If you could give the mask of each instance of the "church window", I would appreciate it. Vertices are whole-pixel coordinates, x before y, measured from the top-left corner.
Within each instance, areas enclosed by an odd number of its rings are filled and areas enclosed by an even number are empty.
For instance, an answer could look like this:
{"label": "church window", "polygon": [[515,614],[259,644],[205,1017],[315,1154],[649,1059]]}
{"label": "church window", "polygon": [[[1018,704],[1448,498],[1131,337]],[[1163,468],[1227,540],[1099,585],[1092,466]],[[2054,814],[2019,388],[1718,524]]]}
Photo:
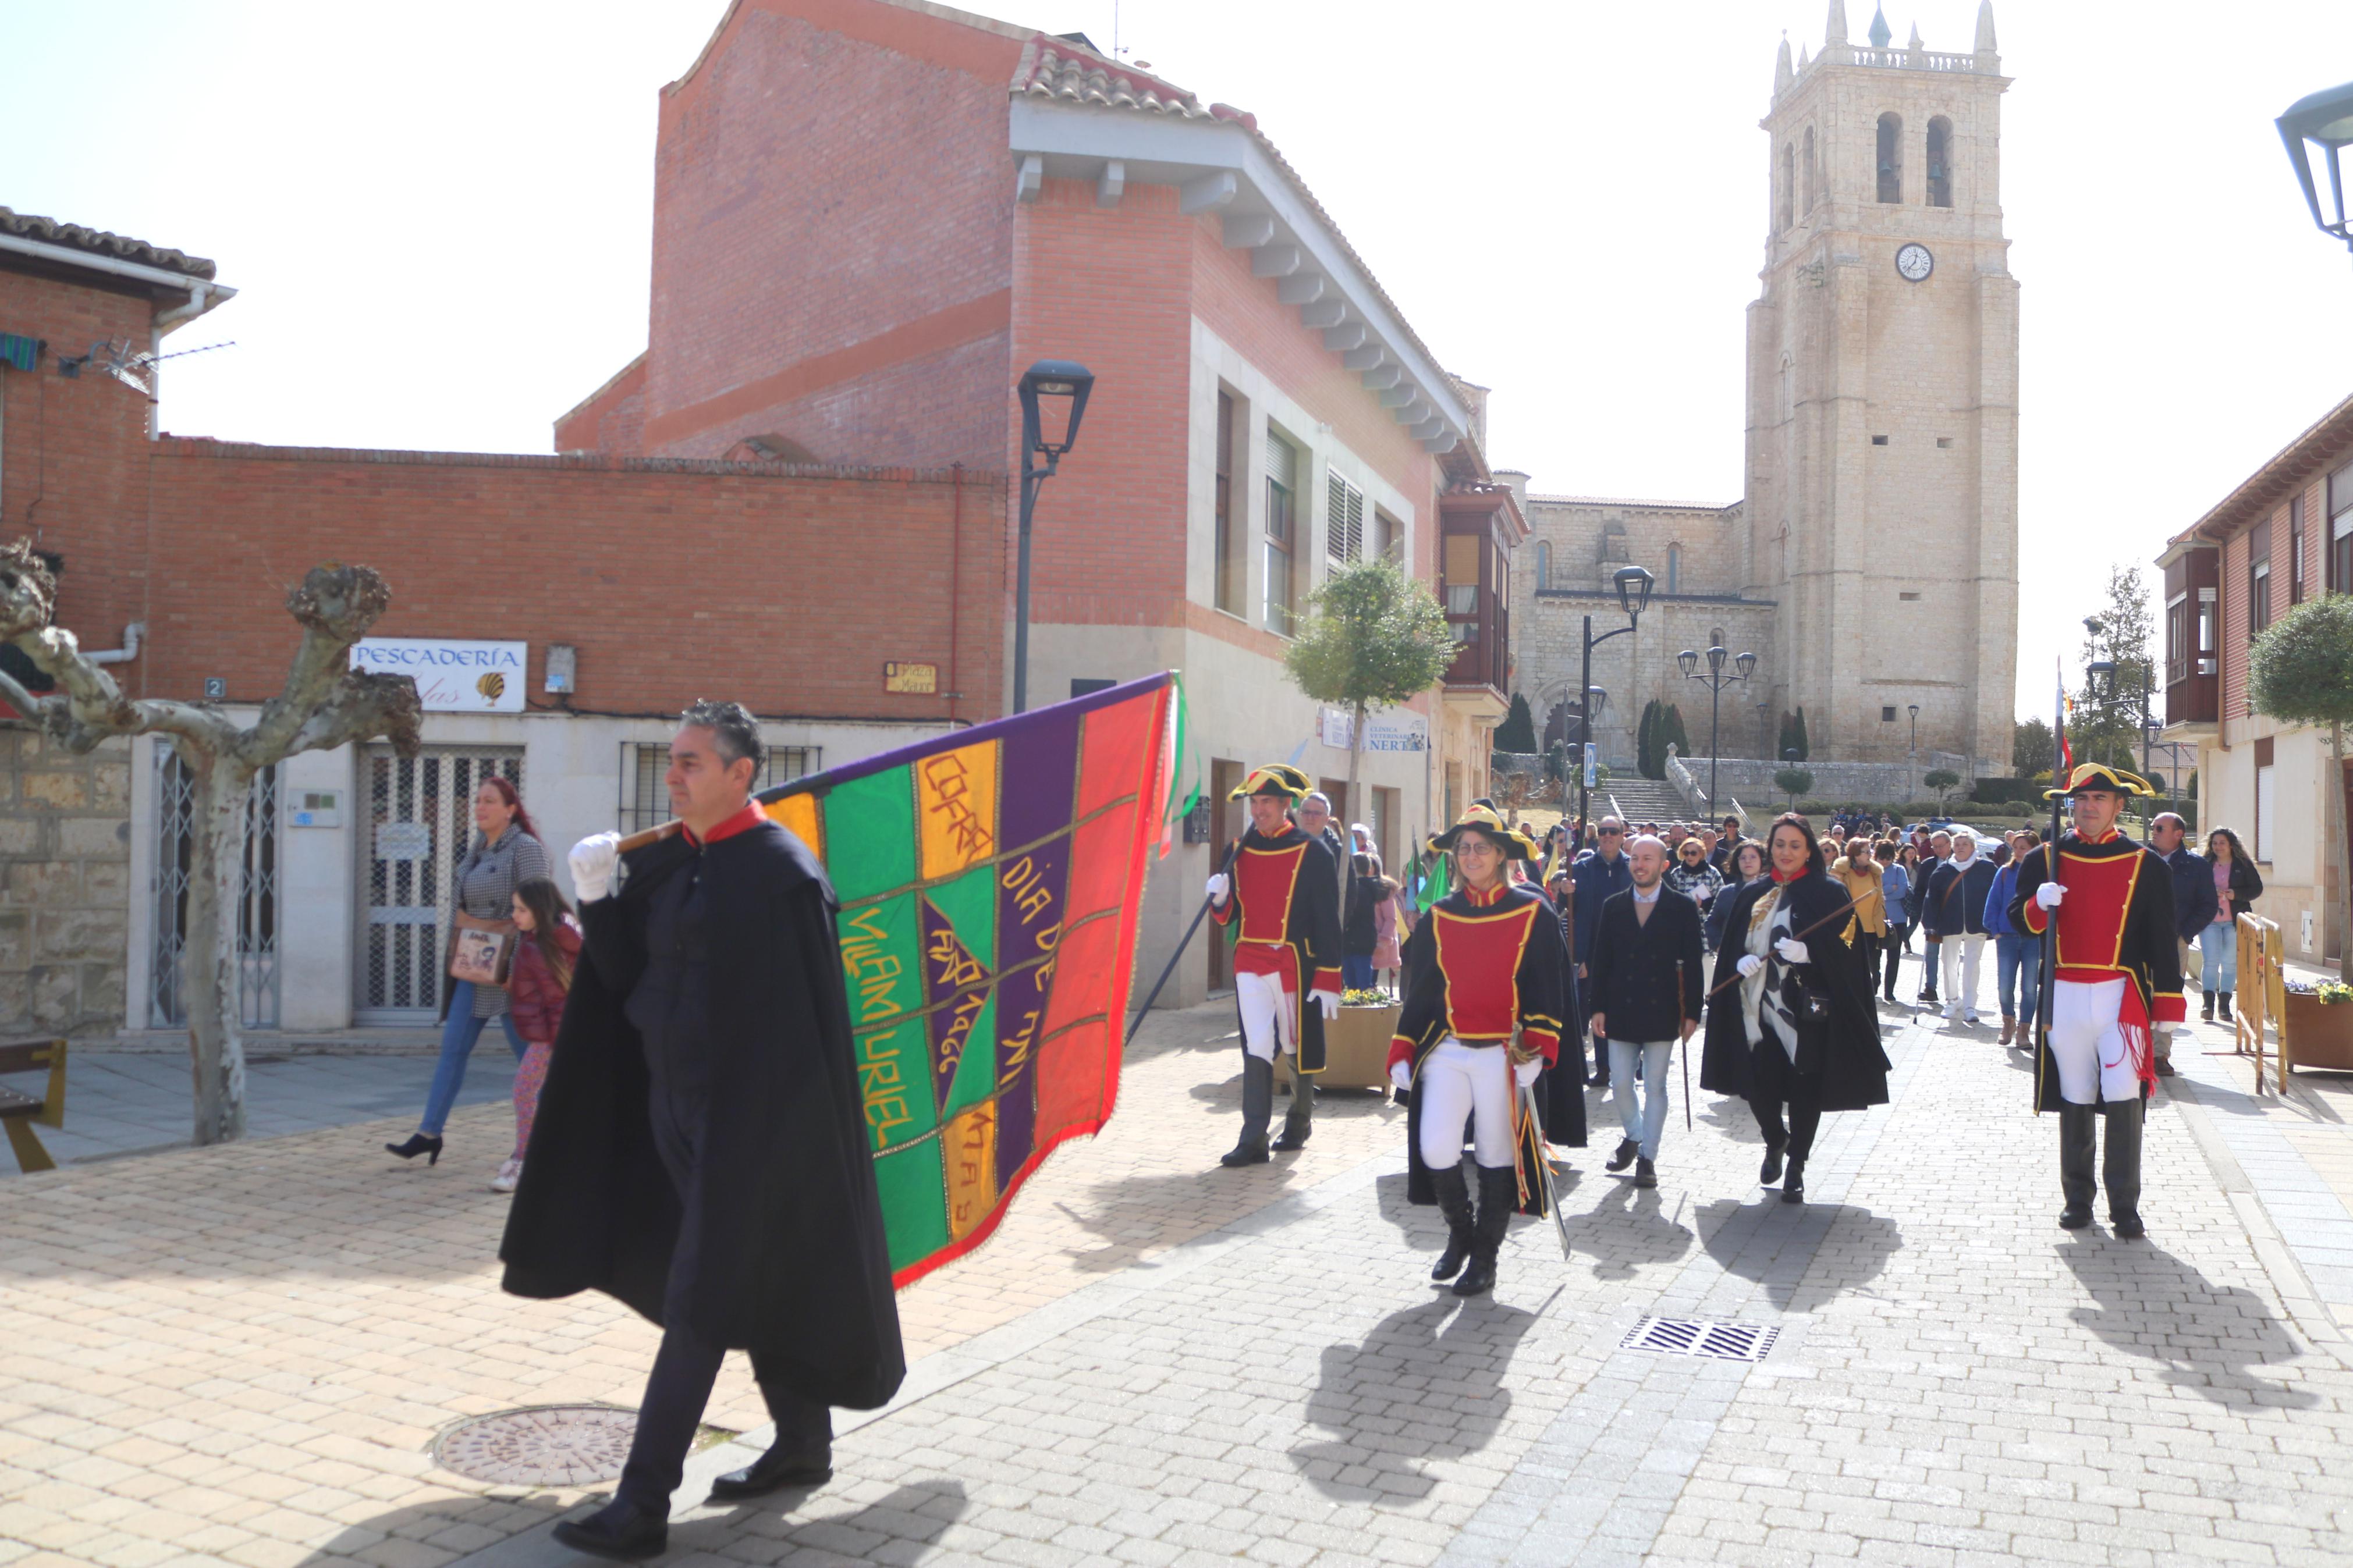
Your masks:
{"label": "church window", "polygon": [[1552,585],[1551,577],[1552,563],[1550,543],[1540,540],[1535,548],[1536,583],[1539,591],[1549,590]]}
{"label": "church window", "polygon": [[1901,117],[1891,111],[1880,116],[1877,124],[1877,200],[1883,204],[1900,204],[1903,199],[1900,164],[1903,124]]}
{"label": "church window", "polygon": [[1884,447],[1890,445],[1890,437],[1886,435],[1873,435],[1872,438],[1872,444],[1876,447]]}
{"label": "church window", "polygon": [[1807,126],[1803,139],[1803,152],[1804,203],[1806,210],[1810,211],[1819,200],[1820,193],[1814,128]]}
{"label": "church window", "polygon": [[1936,445],[1939,449],[1950,449],[1953,446],[1953,438],[1947,437],[1936,437]]}
{"label": "church window", "polygon": [[1680,545],[1671,543],[1667,552],[1666,592],[1671,595],[1679,592],[1680,565],[1682,552]]}
{"label": "church window", "polygon": [[1951,170],[1952,127],[1949,120],[1940,116],[1929,120],[1926,140],[1927,202],[1929,205],[1950,208],[1953,205]]}
{"label": "church window", "polygon": [[1882,722],[1894,722],[1896,716],[1896,708],[1893,705],[1883,705],[1882,711]]}
{"label": "church window", "polygon": [[1712,627],[1710,637],[1710,647],[1726,647],[1724,628],[1719,626]]}
{"label": "church window", "polygon": [[1793,226],[1794,180],[1794,151],[1792,145],[1785,142],[1781,150],[1778,197],[1777,232],[1787,233]]}

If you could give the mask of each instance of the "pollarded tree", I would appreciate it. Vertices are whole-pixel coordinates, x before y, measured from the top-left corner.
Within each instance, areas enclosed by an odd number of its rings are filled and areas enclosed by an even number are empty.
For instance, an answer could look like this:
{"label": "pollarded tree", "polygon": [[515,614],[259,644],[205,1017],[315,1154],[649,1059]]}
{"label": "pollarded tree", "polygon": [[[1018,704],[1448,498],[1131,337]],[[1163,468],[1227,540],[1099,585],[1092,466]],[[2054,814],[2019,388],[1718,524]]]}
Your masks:
{"label": "pollarded tree", "polygon": [[1962,782],[1960,774],[1955,770],[1940,768],[1927,772],[1922,780],[1926,786],[1936,791],[1940,811],[1946,806],[1950,791]]}
{"label": "pollarded tree", "polygon": [[2329,593],[2289,609],[2254,640],[2250,655],[2248,692],[2257,710],[2283,721],[2327,728],[2334,764],[2320,784],[2335,802],[2337,872],[2340,894],[2340,978],[2353,982],[2353,808],[2345,782],[2346,729],[2353,723],[2353,595]]}
{"label": "pollarded tree", "polygon": [[1285,654],[1285,668],[1296,686],[1310,699],[1346,706],[1353,715],[1347,795],[1352,812],[1360,815],[1358,784],[1368,710],[1398,705],[1437,685],[1455,658],[1456,649],[1442,607],[1427,587],[1384,557],[1335,569],[1309,597],[1310,615]]}
{"label": "pollarded tree", "polygon": [[85,754],[108,739],[153,733],[168,736],[196,792],[183,970],[195,1094],[194,1142],[204,1145],[237,1139],[244,1131],[245,1071],[238,1004],[239,961],[235,910],[251,783],[261,770],[299,752],[382,738],[408,756],[418,748],[421,708],[412,678],[353,670],[348,653],[389,605],[390,592],[377,573],[364,566],[316,566],[285,600],[303,635],[281,692],[264,703],[253,725],[240,729],[216,703],[127,699],[105,669],[83,658],[73,632],[51,625],[56,584],[26,540],[0,548],[0,639],[19,647],[58,689],[37,696],[0,670],[0,696],[52,743]]}

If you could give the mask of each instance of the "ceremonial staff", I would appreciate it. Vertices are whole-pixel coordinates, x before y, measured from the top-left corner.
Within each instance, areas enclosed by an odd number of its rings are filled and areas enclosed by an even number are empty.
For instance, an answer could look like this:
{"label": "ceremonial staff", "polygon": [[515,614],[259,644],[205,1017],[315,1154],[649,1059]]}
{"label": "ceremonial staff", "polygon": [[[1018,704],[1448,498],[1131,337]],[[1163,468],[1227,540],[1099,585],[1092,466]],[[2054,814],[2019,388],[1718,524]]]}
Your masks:
{"label": "ceremonial staff", "polygon": [[[1521,1114],[1525,1118],[1526,1129],[1533,1131],[1535,1158],[1546,1211],[1553,1220],[1565,1261],[1573,1256],[1570,1234],[1557,1199],[1549,1163],[1548,1143],[1531,1086],[1520,1086],[1519,1090]],[[1530,1142],[1524,1134],[1517,1142],[1524,1150]]]}
{"label": "ceremonial staff", "polygon": [[[1135,1015],[1127,1032],[1126,1042],[1132,1042],[1145,1017],[1210,910],[1213,900],[1205,894],[1202,903],[1155,984]],[[1227,855],[1218,869],[1220,876],[1229,872],[1239,849],[1240,838],[1230,841]]]}
{"label": "ceremonial staff", "polygon": [[[1692,1131],[1693,1121],[1690,1093],[1688,1037],[1677,1043],[1683,1047],[1678,1053],[1682,1059],[1683,1096],[1685,1101],[1687,1131]],[[1676,963],[1678,1015],[1680,1019],[1684,983],[1683,963],[1679,959]]]}
{"label": "ceremonial staff", "polygon": [[[1843,914],[1852,914],[1859,906],[1858,900],[1851,897],[1848,900],[1802,929],[1792,932],[1788,941],[1799,941]],[[1707,994],[1708,999],[1738,983],[1742,977],[1736,973],[1733,976],[1715,985]],[[1875,892],[1866,896],[1874,897],[1880,896]]]}
{"label": "ceremonial staff", "polygon": [[[2047,879],[2063,886],[2060,874],[2060,842],[2062,814],[2069,782],[2069,751],[2065,734],[2067,715],[2063,676],[2059,676],[2054,706],[2055,725],[2052,813],[2049,837],[2044,847]],[[2055,911],[2046,911],[2041,954],[2042,971],[2036,1021],[2037,1072],[2036,1111],[2041,1111],[2041,1065],[2048,1041],[2055,987],[2056,927]]]}

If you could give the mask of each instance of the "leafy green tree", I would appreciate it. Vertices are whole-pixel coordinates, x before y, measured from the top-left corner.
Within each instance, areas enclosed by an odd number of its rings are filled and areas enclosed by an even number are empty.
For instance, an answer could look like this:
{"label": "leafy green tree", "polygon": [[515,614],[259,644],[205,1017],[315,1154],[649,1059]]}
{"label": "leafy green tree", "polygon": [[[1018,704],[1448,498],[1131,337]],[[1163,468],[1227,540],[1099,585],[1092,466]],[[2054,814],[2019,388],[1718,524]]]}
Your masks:
{"label": "leafy green tree", "polygon": [[1928,772],[1924,777],[1924,784],[1936,792],[1940,812],[1946,805],[1948,793],[1961,783],[1961,775],[1952,769],[1940,768]]}
{"label": "leafy green tree", "polygon": [[2013,730],[2013,773],[2019,779],[2031,778],[2034,773],[2050,769],[2056,754],[2054,731],[2051,724],[2037,716],[2015,723]]}
{"label": "leafy green tree", "polygon": [[1814,775],[1804,768],[1791,766],[1777,770],[1774,775],[1775,784],[1788,795],[1793,808],[1798,796],[1810,792],[1814,785]]}
{"label": "leafy green tree", "polygon": [[1285,654],[1285,668],[1295,685],[1310,699],[1347,707],[1353,715],[1347,799],[1357,801],[1361,759],[1368,709],[1397,706],[1439,683],[1456,652],[1442,607],[1427,587],[1384,557],[1336,568],[1309,597],[1309,616]]}
{"label": "leafy green tree", "polygon": [[1538,751],[1530,704],[1525,693],[1515,693],[1511,699],[1508,714],[1493,734],[1493,750],[1514,753],[1535,753]]}
{"label": "leafy green tree", "polygon": [[[2154,622],[2138,567],[2119,565],[2111,571],[2101,612],[2088,618],[2082,656],[2086,670],[2082,688],[2072,693],[2074,706],[2068,721],[2070,744],[2077,763],[2094,762],[2138,771],[2146,684],[2153,674],[2151,647]],[[2094,690],[2087,666],[2104,660],[2116,666],[2112,689],[2104,697]],[[2036,766],[2051,766],[2048,751]]]}
{"label": "leafy green tree", "polygon": [[2346,757],[2345,731],[2353,721],[2353,595],[2330,593],[2291,608],[2256,638],[2250,654],[2248,696],[2258,710],[2285,722],[2327,728],[2334,765],[2324,772],[2322,784],[2335,798],[2337,874],[2344,907],[2341,911],[2340,978],[2353,983],[2353,805],[2343,784]]}
{"label": "leafy green tree", "polygon": [[1646,703],[1638,720],[1635,737],[1637,773],[1644,778],[1659,776],[1655,739],[1661,704],[1655,699]]}

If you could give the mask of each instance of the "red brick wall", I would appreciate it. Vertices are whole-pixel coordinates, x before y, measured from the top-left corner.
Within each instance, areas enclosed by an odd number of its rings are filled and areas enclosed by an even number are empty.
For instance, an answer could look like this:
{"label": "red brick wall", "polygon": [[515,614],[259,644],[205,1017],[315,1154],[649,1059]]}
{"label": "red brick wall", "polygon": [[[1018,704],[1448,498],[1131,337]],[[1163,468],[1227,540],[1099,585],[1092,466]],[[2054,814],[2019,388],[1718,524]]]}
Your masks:
{"label": "red brick wall", "polygon": [[641,353],[594,395],[555,422],[554,447],[557,452],[594,452],[619,458],[642,455],[647,355]]}
{"label": "red brick wall", "polygon": [[644,437],[648,449],[670,456],[719,456],[744,436],[779,433],[828,462],[998,465],[1008,383],[1006,334],[1012,235],[1012,167],[1007,147],[1008,90],[1021,45],[993,31],[874,0],[744,0],[695,71],[665,95],[659,127],[650,345]]}
{"label": "red brick wall", "polygon": [[0,271],[0,331],[47,340],[36,372],[0,371],[0,537],[36,536],[42,548],[63,554],[66,569],[59,581],[59,614],[90,648],[116,647],[123,625],[141,616],[147,397],[108,374],[87,367],[73,380],[59,374],[58,361],[87,353],[94,342],[128,340],[136,351],[149,348],[153,308],[148,300],[81,285]]}
{"label": "red brick wall", "polygon": [[[537,707],[546,645],[569,642],[579,648],[579,711],[669,713],[697,695],[735,696],[761,715],[982,720],[999,711],[999,624],[972,608],[1002,601],[1006,583],[995,520],[1004,514],[1002,476],[902,470],[822,476],[761,466],[301,449],[165,439],[153,456],[153,577],[147,651],[121,672],[140,696],[196,697],[206,676],[226,678],[231,700],[259,700],[277,690],[298,634],[282,608],[284,589],[317,563],[346,559],[377,566],[395,592],[379,636],[523,638],[531,642],[530,700]],[[881,666],[888,658],[939,664],[943,697],[886,696]],[[951,605],[952,579],[963,591],[962,614]]]}

